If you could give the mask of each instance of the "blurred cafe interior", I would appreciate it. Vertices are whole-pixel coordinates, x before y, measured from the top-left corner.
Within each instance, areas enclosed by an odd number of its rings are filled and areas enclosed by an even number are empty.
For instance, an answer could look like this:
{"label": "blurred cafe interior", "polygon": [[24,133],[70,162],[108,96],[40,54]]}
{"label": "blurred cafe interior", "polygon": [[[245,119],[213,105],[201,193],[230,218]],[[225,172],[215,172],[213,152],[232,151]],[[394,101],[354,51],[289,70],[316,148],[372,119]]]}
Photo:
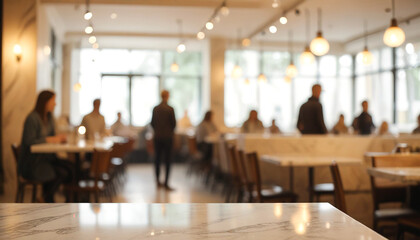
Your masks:
{"label": "blurred cafe interior", "polygon": [[289,239],[420,239],[420,0],[133,0],[2,0],[1,62],[0,235],[0,239],[141,239],[146,238]]}

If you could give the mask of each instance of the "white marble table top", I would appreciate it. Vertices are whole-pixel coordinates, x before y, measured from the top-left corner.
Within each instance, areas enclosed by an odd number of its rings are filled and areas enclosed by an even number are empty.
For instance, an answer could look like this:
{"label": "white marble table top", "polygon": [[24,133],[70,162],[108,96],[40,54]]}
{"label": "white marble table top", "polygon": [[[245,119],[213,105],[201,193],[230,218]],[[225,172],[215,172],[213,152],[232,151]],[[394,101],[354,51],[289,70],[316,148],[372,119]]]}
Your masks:
{"label": "white marble table top", "polygon": [[56,144],[49,143],[35,144],[31,146],[31,153],[54,153],[65,152],[69,153],[86,152],[93,152],[94,149],[101,150],[110,150],[115,142],[123,142],[125,138],[117,137],[107,137],[97,141],[87,141],[83,139],[78,141],[74,143]]}
{"label": "white marble table top", "polygon": [[278,155],[263,155],[260,157],[262,161],[273,163],[277,165],[287,167],[287,166],[302,167],[330,166],[334,160],[338,164],[362,164],[362,160],[358,158],[346,157],[331,157],[309,156],[289,156],[280,154]]}
{"label": "white marble table top", "polygon": [[250,204],[132,204],[126,203],[86,204],[0,204],[0,239],[29,239],[33,240],[42,239],[89,239],[93,240],[124,239],[228,239],[342,239],[385,239],[367,227],[338,210],[328,203]]}
{"label": "white marble table top", "polygon": [[385,178],[389,180],[403,182],[403,183],[420,184],[420,167],[397,168],[388,167],[378,167],[374,168],[368,168],[367,170],[370,175],[376,177],[381,178]]}

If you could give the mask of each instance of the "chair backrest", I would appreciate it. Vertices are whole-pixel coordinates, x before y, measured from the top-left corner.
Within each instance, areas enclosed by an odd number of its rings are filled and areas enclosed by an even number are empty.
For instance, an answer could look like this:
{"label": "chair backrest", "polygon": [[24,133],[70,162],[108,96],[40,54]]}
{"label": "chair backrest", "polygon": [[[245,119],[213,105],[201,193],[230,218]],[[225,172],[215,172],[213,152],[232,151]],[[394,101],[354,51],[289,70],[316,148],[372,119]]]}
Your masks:
{"label": "chair backrest", "polygon": [[262,201],[262,196],[261,192],[262,188],[261,178],[260,171],[258,156],[256,152],[246,153],[249,168],[251,175],[251,183],[253,183],[257,190],[257,201],[260,202]]}
{"label": "chair backrest", "polygon": [[111,156],[111,151],[106,151],[100,150],[100,151],[95,149],[92,156],[92,159],[90,171],[90,176],[94,178],[95,180],[95,184],[97,184],[97,180],[100,179],[103,174],[108,173],[109,173]]}
{"label": "chair backrest", "polygon": [[[407,185],[398,182],[394,182],[384,179],[380,178],[376,178],[371,176],[370,178],[373,198],[374,204],[374,210],[379,209],[379,205],[382,203],[397,202],[406,203],[406,189]],[[386,155],[379,155],[371,157],[371,163],[372,167],[420,167],[420,154],[388,154]]]}
{"label": "chair backrest", "polygon": [[19,146],[15,143],[11,145],[12,150],[16,163],[18,162],[20,151],[20,146]]}
{"label": "chair backrest", "polygon": [[188,148],[189,154],[193,156],[194,155],[198,152],[197,145],[197,141],[195,136],[188,136]]}
{"label": "chair backrest", "polygon": [[223,172],[228,174],[229,172],[230,174],[231,165],[230,167],[229,158],[227,142],[222,135],[219,139],[218,145],[219,161],[219,166],[222,171]]}
{"label": "chair backrest", "polygon": [[125,156],[126,152],[126,148],[125,143],[121,143],[115,142],[112,147],[112,151],[110,153],[110,157],[113,158],[123,158]]}
{"label": "chair backrest", "polygon": [[16,164],[16,173],[18,177],[19,175],[19,168],[18,164],[20,151],[20,146],[19,146],[15,143],[11,145],[12,152],[14,156]]}
{"label": "chair backrest", "polygon": [[337,165],[334,161],[330,167],[330,168],[333,180],[334,188],[334,196],[335,206],[339,209],[345,213],[347,213],[346,203],[345,198],[343,185],[340,173]]}
{"label": "chair backrest", "polygon": [[231,166],[230,171],[230,173],[234,178],[239,179],[240,179],[240,175],[239,171],[238,160],[237,154],[236,147],[232,145],[228,145],[228,157],[229,165]]}
{"label": "chair backrest", "polygon": [[249,177],[248,170],[245,158],[246,158],[245,153],[243,150],[238,150],[237,152],[238,158],[239,156],[238,161],[239,173],[242,183],[248,186],[251,184]]}

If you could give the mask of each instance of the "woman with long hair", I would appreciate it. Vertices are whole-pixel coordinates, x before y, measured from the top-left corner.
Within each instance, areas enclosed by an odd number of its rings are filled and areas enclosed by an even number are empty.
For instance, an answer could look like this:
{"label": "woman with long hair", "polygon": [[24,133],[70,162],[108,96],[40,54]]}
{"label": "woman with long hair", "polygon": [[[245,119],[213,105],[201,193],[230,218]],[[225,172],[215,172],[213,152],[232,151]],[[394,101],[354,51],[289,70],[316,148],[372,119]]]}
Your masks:
{"label": "woman with long hair", "polygon": [[31,153],[30,148],[33,144],[48,143],[62,143],[66,141],[66,135],[56,135],[54,121],[52,114],[56,104],[55,97],[55,93],[51,91],[46,90],[39,93],[34,109],[26,118],[23,131],[21,145],[21,150],[18,163],[19,174],[25,178],[31,180],[35,180],[43,182],[43,201],[48,202],[54,202],[54,194],[62,183],[71,181],[72,176],[71,171],[73,169],[70,162],[58,159],[54,154],[37,154]]}

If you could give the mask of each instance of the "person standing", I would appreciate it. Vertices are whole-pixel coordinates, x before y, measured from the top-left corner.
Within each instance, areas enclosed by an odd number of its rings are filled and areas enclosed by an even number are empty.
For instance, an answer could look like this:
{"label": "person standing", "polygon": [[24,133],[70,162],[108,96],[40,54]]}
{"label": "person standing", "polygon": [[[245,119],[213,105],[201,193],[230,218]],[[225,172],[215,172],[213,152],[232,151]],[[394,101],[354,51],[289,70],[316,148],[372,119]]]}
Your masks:
{"label": "person standing", "polygon": [[327,130],[324,122],[323,113],[323,109],[321,104],[319,100],[322,89],[320,84],[315,84],[312,88],[312,96],[308,100],[308,101],[301,106],[299,112],[297,124],[297,127],[302,134],[326,134]]}
{"label": "person standing", "polygon": [[374,126],[372,118],[371,116],[368,112],[368,104],[367,100],[362,102],[362,107],[363,111],[362,112],[359,116],[354,119],[352,126],[356,132],[357,132],[361,135],[370,135],[375,128],[375,124]]}
{"label": "person standing", "polygon": [[101,100],[96,98],[93,102],[93,111],[90,113],[84,116],[80,125],[86,127],[86,136],[88,140],[94,140],[96,135],[98,135],[102,137],[106,135],[105,128],[105,122],[104,118],[105,117],[100,114],[100,108]]}
{"label": "person standing", "polygon": [[171,106],[168,105],[168,102],[170,94],[167,90],[163,90],[161,93],[162,102],[154,108],[152,116],[151,125],[154,131],[154,138],[155,160],[155,165],[156,183],[158,187],[161,187],[162,185],[160,181],[160,166],[161,158],[163,158],[165,162],[165,166],[166,170],[164,186],[167,190],[174,190],[168,185],[171,163],[171,155],[173,144],[174,130],[176,126],[176,120],[174,110]]}

